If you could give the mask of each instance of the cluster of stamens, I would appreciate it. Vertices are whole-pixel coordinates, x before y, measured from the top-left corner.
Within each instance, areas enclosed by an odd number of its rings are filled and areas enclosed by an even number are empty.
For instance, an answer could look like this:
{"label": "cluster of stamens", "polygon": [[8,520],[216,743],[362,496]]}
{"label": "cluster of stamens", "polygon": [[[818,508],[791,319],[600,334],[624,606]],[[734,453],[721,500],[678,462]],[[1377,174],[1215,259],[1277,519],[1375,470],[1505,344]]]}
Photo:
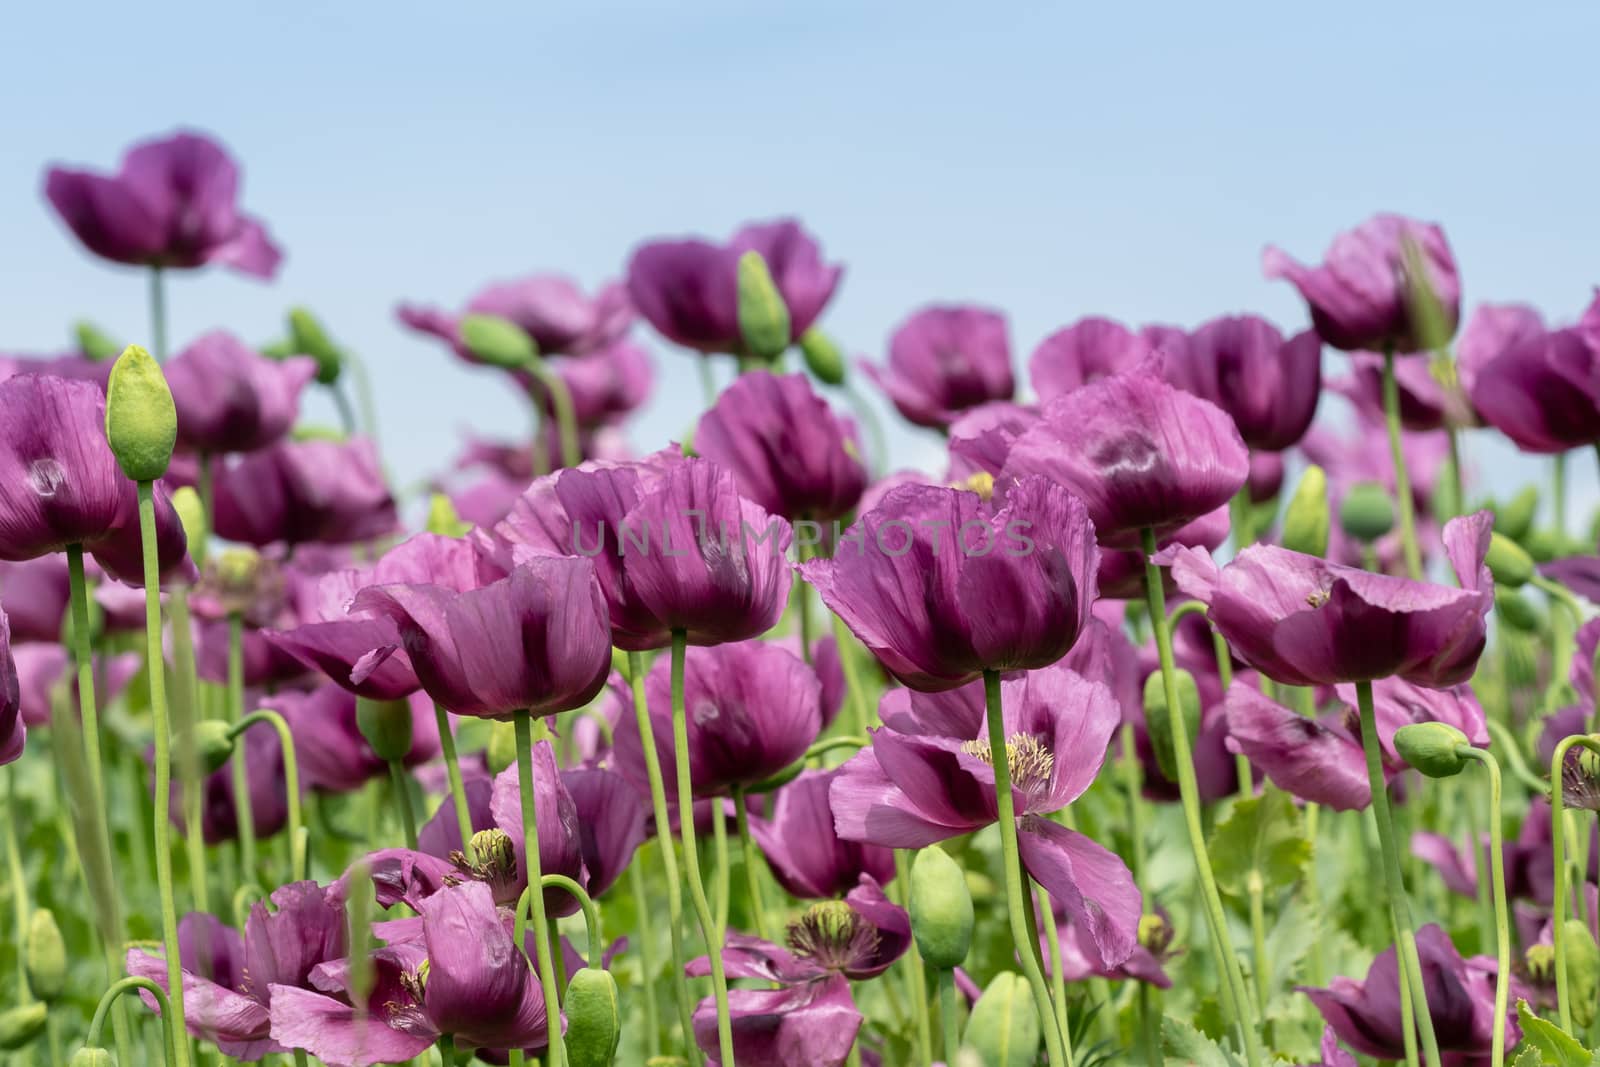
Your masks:
{"label": "cluster of stamens", "polygon": [[[1007,766],[1013,786],[1026,793],[1048,786],[1054,765],[1054,755],[1037,736],[1027,733],[1017,733],[1008,738],[1005,745]],[[961,746],[962,751],[994,766],[993,753],[989,742],[985,737],[964,742]]]}
{"label": "cluster of stamens", "polygon": [[853,964],[868,958],[878,948],[879,934],[876,928],[844,901],[826,901],[812,905],[799,919],[788,924],[785,941],[798,957],[808,959],[827,970],[842,972]]}

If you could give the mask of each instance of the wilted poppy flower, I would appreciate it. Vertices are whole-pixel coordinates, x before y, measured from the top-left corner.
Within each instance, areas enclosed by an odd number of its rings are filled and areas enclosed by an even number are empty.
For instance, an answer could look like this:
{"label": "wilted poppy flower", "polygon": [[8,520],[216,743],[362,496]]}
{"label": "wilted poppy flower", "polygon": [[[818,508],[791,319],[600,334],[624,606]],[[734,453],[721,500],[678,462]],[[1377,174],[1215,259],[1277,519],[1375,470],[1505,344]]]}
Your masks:
{"label": "wilted poppy flower", "polygon": [[808,770],[767,798],[765,816],[750,819],[750,828],[777,881],[793,896],[803,899],[830,899],[848,892],[865,875],[885,884],[895,877],[893,850],[861,842],[843,840],[837,835],[829,792],[832,784],[842,771],[834,770]]}
{"label": "wilted poppy flower", "polygon": [[[733,1033],[733,1050],[739,1061],[771,1067],[837,1067],[845,1062],[863,1020],[851,995],[850,980],[866,980],[882,973],[909,948],[911,937],[909,917],[903,909],[887,901],[877,882],[866,876],[844,899],[814,904],[786,929],[787,949],[738,933],[727,937],[721,956],[728,977],[754,978],[778,984],[779,989],[732,989],[728,995]],[[693,1019],[695,1042],[713,1063],[720,1063],[716,1011],[709,997],[697,1007]],[[703,956],[686,967],[691,977],[710,974],[709,960]]]}
{"label": "wilted poppy flower", "polygon": [[111,176],[59,167],[50,168],[43,192],[62,219],[90,252],[114,262],[162,268],[192,268],[215,262],[259,278],[271,278],[283,257],[260,221],[239,211],[237,204],[238,167],[219,144],[200,134],[182,132],[136,145],[124,155],[120,172]]}
{"label": "wilted poppy flower", "polygon": [[868,482],[854,426],[834,413],[825,400],[816,394],[803,374],[776,375],[760,369],[740,376],[721,394],[712,408],[702,415],[694,435],[695,451],[732,472],[742,494],[771,512],[792,519],[831,520],[852,510]]}
{"label": "wilted poppy flower", "polygon": [[[732,787],[752,785],[774,775],[799,759],[821,730],[821,684],[813,671],[794,654],[774,644],[754,640],[691,649],[685,658],[684,685],[691,776],[697,796],[723,795]],[[665,766],[672,760],[672,728],[671,665],[668,657],[657,657],[644,682],[657,750]],[[635,716],[624,716],[616,732],[614,754],[617,768],[642,787],[646,784],[645,759]]]}
{"label": "wilted poppy flower", "polygon": [[[389,764],[377,756],[357,726],[357,698],[344,688],[328,682],[308,692],[293,690],[275,694],[261,701],[261,705],[277,711],[286,719],[294,739],[301,778],[307,787],[330,793],[350,792],[387,773]],[[437,721],[432,702],[419,692],[409,697],[412,742],[401,762],[409,768],[437,758],[440,748]]]}
{"label": "wilted poppy flower", "polygon": [[458,715],[503,719],[523,710],[539,717],[585,705],[602,689],[612,664],[605,600],[590,562],[579,559],[529,556],[504,579],[462,593],[437,584],[394,584],[368,587],[356,595],[354,608],[389,618],[400,639],[375,658],[405,650],[420,683],[432,698]]}
{"label": "wilted poppy flower", "polygon": [[891,337],[886,368],[863,362],[863,369],[886,394],[903,416],[915,424],[940,429],[948,427],[962,412],[992,401],[1010,400],[1016,391],[1005,318],[998,312],[974,306],[942,305],[923,308],[900,325]]}
{"label": "wilted poppy flower", "polygon": [[894,490],[845,534],[831,559],[815,559],[800,566],[805,577],[890,673],[909,687],[929,691],[952,688],[974,679],[984,670],[1019,670],[1046,666],[1065,655],[1087,622],[1094,597],[1098,550],[1082,502],[1061,487],[1040,478],[1027,478],[1010,488],[1003,508],[990,508],[974,492],[908,485]]}
{"label": "wilted poppy flower", "polygon": [[313,970],[312,985],[323,993],[287,986],[270,986],[272,1038],[286,1047],[305,1049],[332,1067],[407,1061],[431,1047],[442,1033],[452,1035],[460,1047],[539,1050],[547,1043],[547,1019],[538,976],[513,938],[511,912],[497,909],[487,885],[469,881],[444,888],[419,903],[420,920],[396,925],[406,934],[371,954],[376,981],[367,1000],[371,1014],[352,1005],[351,968],[343,962]]}
{"label": "wilted poppy flower", "polygon": [[1095,780],[1122,715],[1110,689],[1059,666],[1007,678],[1002,683],[1005,753],[992,753],[986,734],[908,734],[888,725],[872,732],[872,745],[847,762],[830,790],[838,836],[892,848],[917,848],[982,828],[998,818],[993,759],[1006,758],[1012,779],[1021,862],[1034,880],[1065,907],[1075,923],[1083,923],[1103,966],[1114,966],[1126,960],[1134,948],[1141,907],[1140,895],[1124,862],[1087,837],[1044,817],[1077,799]]}
{"label": "wilted poppy flower", "polygon": [[[1263,271],[1268,278],[1285,278],[1294,284],[1308,304],[1314,328],[1328,345],[1346,351],[1370,350],[1409,354],[1452,336],[1459,316],[1460,286],[1456,265],[1442,228],[1391,214],[1378,214],[1355,229],[1338,235],[1327,251],[1323,265],[1307,268],[1271,245],[1263,253]],[[1424,337],[1422,324],[1414,320],[1412,287],[1424,285],[1431,293],[1444,317],[1445,338]],[[1425,276],[1413,279],[1408,245]]]}
{"label": "wilted poppy flower", "polygon": [[1082,319],[1052,334],[1040,343],[1029,359],[1029,373],[1034,390],[1042,401],[1047,401],[1105,377],[1129,370],[1143,362],[1154,349],[1151,339],[1135,332],[1114,320],[1090,316]]}
{"label": "wilted poppy flower", "polygon": [[[348,950],[344,901],[331,887],[325,888],[310,880],[287,884],[270,893],[271,911],[263,900],[253,904],[242,935],[207,913],[191,912],[180,921],[177,935],[183,972],[185,1019],[190,1036],[215,1042],[226,1055],[254,1061],[269,1053],[290,1051],[272,1039],[270,1009],[273,997],[282,989],[309,990],[314,984],[313,974],[321,965],[342,962]],[[126,971],[168,988],[167,964],[162,956],[133,947],[126,952]],[[156,1005],[150,994],[141,994],[153,1009]]]}
{"label": "wilted poppy flower", "polygon": [[395,501],[385,483],[372,442],[362,437],[345,441],[315,440],[281,442],[219,467],[215,485],[215,531],[219,537],[258,546],[280,543],[291,545],[314,541],[337,544],[368,541],[393,531],[397,524]]}
{"label": "wilted poppy flower", "polygon": [[416,305],[402,304],[397,311],[400,321],[409,328],[436,336],[450,344],[463,359],[478,361],[462,342],[459,331],[460,319],[471,314],[499,316],[515,325],[528,335],[541,355],[580,355],[601,349],[624,337],[633,320],[633,313],[621,284],[605,284],[590,298],[571,279],[557,275],[535,275],[526,278],[488,285],[471,298],[460,316]]}
{"label": "wilted poppy flower", "polygon": [[[1427,1005],[1440,1051],[1486,1057],[1491,1049],[1494,1020],[1494,960],[1489,957],[1462,958],[1446,933],[1433,923],[1415,932]],[[1403,1060],[1406,1054],[1401,1017],[1399,974],[1395,949],[1391,947],[1376,957],[1363,981],[1336,976],[1327,988],[1297,987],[1310,998],[1339,1038],[1356,1052],[1383,1060]],[[1507,1047],[1514,1047],[1521,1035],[1514,1008],[1507,1015]]]}
{"label": "wilted poppy flower", "polygon": [[1222,408],[1233,420],[1245,444],[1254,450],[1279,451],[1297,443],[1308,429],[1315,414],[1321,387],[1321,340],[1309,329],[1286,340],[1276,327],[1259,316],[1245,315],[1214,319],[1190,333],[1180,353],[1165,358],[1165,377],[1173,384]]}
{"label": "wilted poppy flower", "polygon": [[316,361],[302,355],[274,361],[251,350],[231,334],[220,330],[204,334],[165,365],[164,370],[178,413],[178,446],[203,455],[253,451],[275,443],[289,432],[298,414],[301,390],[316,376]]}
{"label": "wilted poppy flower", "polygon": [[1446,688],[1469,679],[1486,642],[1486,615],[1493,602],[1493,579],[1484,563],[1493,515],[1480,512],[1451,520],[1444,529],[1444,544],[1461,587],[1457,588],[1367,572],[1273,546],[1251,545],[1220,571],[1207,554],[1189,548],[1172,551],[1173,576],[1182,591],[1208,605],[1208,617],[1242,659],[1275,681],[1296,686],[1376,680],[1396,676],[1429,688]]}
{"label": "wilted poppy flower", "polygon": [[644,244],[633,253],[628,266],[627,290],[636,309],[660,334],[677,344],[706,353],[742,354],[745,346],[738,322],[737,263],[746,251],[760,252],[789,313],[791,341],[796,340],[816,321],[833,294],[844,268],[824,263],[817,243],[795,220],[785,219],[742,227],[724,246],[697,239],[657,241]]}
{"label": "wilted poppy flower", "polygon": [[0,764],[10,763],[21,755],[25,741],[26,729],[22,716],[22,704],[18,674],[12,651],[9,621],[4,611],[0,609]]}
{"label": "wilted poppy flower", "polygon": [[1002,480],[1042,474],[1082,497],[1101,543],[1109,547],[1137,547],[1143,530],[1152,529],[1159,539],[1226,504],[1244,484],[1249,472],[1248,452],[1230,417],[1215,405],[1169,385],[1158,376],[1156,364],[1148,362],[1133,370],[1107,377],[1056,398],[1045,406],[1041,422],[1018,438],[1007,457]]}
{"label": "wilted poppy flower", "polygon": [[1461,373],[1469,388],[1472,403],[1485,422],[1499,430],[1525,452],[1558,453],[1600,440],[1600,354],[1578,329],[1545,330],[1536,312],[1519,306],[1492,307],[1479,307],[1468,326],[1484,338],[1463,352]]}
{"label": "wilted poppy flower", "polygon": [[70,589],[68,566],[63,556],[54,553],[16,562],[0,561],[0,601],[11,618],[13,639],[20,642],[55,642],[61,639],[68,608]]}
{"label": "wilted poppy flower", "polygon": [[[1458,381],[1446,384],[1440,375],[1444,374],[1429,355],[1418,358],[1397,360],[1394,368],[1401,425],[1412,432],[1437,430],[1447,427],[1470,427],[1478,422],[1471,403]],[[1358,352],[1351,354],[1349,376],[1331,384],[1333,389],[1350,399],[1369,421],[1376,423],[1385,417],[1382,393],[1384,358],[1374,353]],[[1467,339],[1472,332],[1476,315],[1464,330],[1457,352],[1468,352]]]}
{"label": "wilted poppy flower", "polygon": [[[11,646],[19,684],[22,720],[30,728],[48,726],[51,720],[52,698],[58,686],[64,687],[70,699],[69,705],[74,713],[78,711],[76,666],[66,648],[59,643],[19,642]],[[114,701],[142,667],[142,657],[136,651],[116,654],[104,654],[94,657],[94,684],[97,700],[103,704]]]}

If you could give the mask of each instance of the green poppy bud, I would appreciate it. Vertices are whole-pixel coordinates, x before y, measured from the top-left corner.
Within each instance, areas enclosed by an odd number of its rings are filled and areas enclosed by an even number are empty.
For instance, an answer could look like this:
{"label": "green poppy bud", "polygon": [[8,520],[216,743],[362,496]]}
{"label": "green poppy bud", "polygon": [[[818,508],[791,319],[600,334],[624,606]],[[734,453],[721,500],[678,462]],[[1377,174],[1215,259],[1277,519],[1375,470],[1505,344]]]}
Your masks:
{"label": "green poppy bud", "polygon": [[235,750],[235,742],[229,722],[213,719],[201,719],[192,724],[188,731],[188,736],[175,738],[174,743],[182,751],[188,752],[187,746],[192,746],[202,773],[208,775],[227,765]]}
{"label": "green poppy bud", "polygon": [[1494,529],[1512,539],[1520,542],[1524,540],[1530,531],[1539,503],[1539,490],[1531,485],[1524,488],[1506,504],[1494,506]]}
{"label": "green poppy bud", "polygon": [[426,527],[428,533],[454,538],[462,538],[471,529],[470,525],[462,521],[453,503],[446,494],[437,492],[431,495]]}
{"label": "green poppy bud", "polygon": [[1352,486],[1346,493],[1340,508],[1340,520],[1343,531],[1359,541],[1369,544],[1378,540],[1393,529],[1395,518],[1393,502],[1387,489],[1375,482],[1363,482]]}
{"label": "green poppy bud", "polygon": [[833,340],[813,326],[800,337],[799,342],[807,367],[817,380],[829,385],[840,385],[846,380],[847,366],[843,354]]}
{"label": "green poppy bud", "polygon": [[[1176,781],[1178,776],[1166,692],[1161,672],[1156,671],[1146,679],[1144,691],[1144,707],[1147,730],[1158,766],[1169,780]],[[1175,670],[1175,683],[1191,750],[1198,735],[1201,717],[1201,704],[1197,686],[1193,674],[1180,668]]]}
{"label": "green poppy bud", "polygon": [[538,358],[539,353],[531,337],[517,325],[502,317],[482,314],[468,314],[460,321],[459,332],[462,342],[473,355],[484,363],[505,369],[518,370],[526,368]]}
{"label": "green poppy bud", "polygon": [[74,330],[77,347],[90,361],[101,362],[114,358],[122,348],[94,324],[86,320],[80,320],[75,326]]}
{"label": "green poppy bud", "polygon": [[261,343],[256,349],[260,354],[272,360],[280,361],[301,353],[296,352],[292,341],[287,338]]}
{"label": "green poppy bud", "polygon": [[381,700],[357,697],[357,727],[379,759],[389,762],[402,760],[409,754],[412,743],[413,722],[409,699]]}
{"label": "green poppy bud", "polygon": [[737,311],[741,336],[748,354],[766,361],[776,360],[789,347],[791,323],[788,308],[771,275],[767,263],[759,252],[751,250],[741,254],[737,269]]}
{"label": "green poppy bud", "polygon": [[1600,951],[1586,923],[1578,919],[1570,918],[1565,921],[1564,932],[1567,976],[1573,1020],[1580,1028],[1587,1029],[1596,1019],[1597,993],[1600,989]]}
{"label": "green poppy bud", "polygon": [[1556,531],[1548,529],[1535,529],[1527,532],[1521,541],[1529,556],[1537,563],[1549,562],[1563,554],[1563,540]]}
{"label": "green poppy bud", "polygon": [[991,981],[973,1008],[962,1043],[978,1053],[985,1067],[1031,1067],[1036,1062],[1041,1038],[1040,1026],[1032,994],[1025,979],[1013,972],[1002,972]]}
{"label": "green poppy bud", "polygon": [[177,417],[172,395],[159,365],[145,348],[130,344],[114,364],[108,383],[105,428],[110,448],[128,479],[140,482],[154,481],[164,475],[170,462],[177,434]]}
{"label": "green poppy bud", "polygon": [[1495,531],[1491,536],[1490,544],[1485,560],[1497,584],[1513,588],[1519,588],[1531,580],[1535,575],[1534,561],[1518,543]]}
{"label": "green poppy bud", "polygon": [[73,1054],[69,1061],[68,1067],[115,1067],[115,1061],[111,1052],[105,1048],[97,1047],[83,1047]]}
{"label": "green poppy bud", "polygon": [[171,495],[171,502],[184,531],[190,555],[198,565],[203,565],[209,533],[209,527],[202,500],[198,492],[192,486],[180,486]]}
{"label": "green poppy bud", "polygon": [[290,334],[285,355],[302,354],[312,357],[317,365],[316,381],[324,385],[333,384],[339,377],[343,362],[343,354],[339,347],[333,342],[320,322],[308,309],[297,307],[288,312]]}
{"label": "green poppy bud", "polygon": [[341,442],[347,439],[347,435],[339,428],[325,425],[313,424],[301,424],[292,428],[289,435],[291,441],[297,442],[316,441],[322,441]]}
{"label": "green poppy bud", "polygon": [[27,934],[25,961],[29,988],[38,999],[48,1004],[57,1000],[64,992],[67,975],[67,961],[64,940],[52,913],[48,909],[40,908],[33,912]]}
{"label": "green poppy bud", "polygon": [[1320,466],[1312,465],[1307,468],[1300,479],[1286,509],[1281,539],[1283,547],[1312,556],[1322,557],[1326,555],[1330,531],[1331,515],[1328,499],[1326,474]]}
{"label": "green poppy bud", "polygon": [[611,1067],[620,1041],[621,1029],[617,982],[607,971],[585,967],[575,972],[569,982],[564,1007],[567,1019],[566,1046],[567,1058],[572,1067]]}
{"label": "green poppy bud", "polygon": [[1443,722],[1411,723],[1400,728],[1394,736],[1394,746],[1401,758],[1425,775],[1434,778],[1450,777],[1460,773],[1468,760],[1457,751],[1462,746],[1470,746],[1470,741],[1460,729]]}
{"label": "green poppy bud", "polygon": [[962,867],[941,848],[935,846],[919,850],[911,866],[908,904],[913,934],[924,960],[935,969],[953,969],[966,960],[971,944],[975,920],[973,902]]}
{"label": "green poppy bud", "polygon": [[0,1012],[0,1049],[13,1050],[24,1048],[38,1038],[45,1028],[48,1012],[47,1005],[39,1000],[31,1003]]}
{"label": "green poppy bud", "polygon": [[1543,620],[1537,608],[1516,590],[1496,587],[1494,595],[1496,613],[1501,622],[1517,630],[1527,633],[1536,633],[1543,627]]}
{"label": "green poppy bud", "polygon": [[491,773],[497,774],[516,762],[516,743],[514,723],[495,721],[485,751],[486,763]]}

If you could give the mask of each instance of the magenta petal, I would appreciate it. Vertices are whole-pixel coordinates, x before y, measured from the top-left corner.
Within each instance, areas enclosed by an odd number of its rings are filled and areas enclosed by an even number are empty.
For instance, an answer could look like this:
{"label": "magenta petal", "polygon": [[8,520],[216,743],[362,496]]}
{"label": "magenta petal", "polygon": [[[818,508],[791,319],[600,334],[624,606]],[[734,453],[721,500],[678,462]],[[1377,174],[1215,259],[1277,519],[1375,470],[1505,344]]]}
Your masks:
{"label": "magenta petal", "polygon": [[122,474],[104,436],[104,395],[96,384],[38,375],[25,375],[0,381],[0,424],[10,429],[0,442],[0,559],[20,561],[105,538],[123,521],[137,516],[133,485]]}
{"label": "magenta petal", "polygon": [[482,1045],[522,1047],[533,1043],[533,1034],[508,1029],[502,1039],[483,1040],[486,1031],[496,1031],[516,1018],[533,971],[499,916],[488,885],[472,881],[446,887],[419,903],[429,964],[423,1004],[433,1024],[443,1033],[474,1034]]}
{"label": "magenta petal", "polygon": [[1029,360],[1029,376],[1042,403],[1103,378],[1133,368],[1150,355],[1153,346],[1150,341],[1117,322],[1102,317],[1086,317],[1048,336],[1034,351]]}
{"label": "magenta petal", "polygon": [[198,338],[163,367],[178,410],[179,446],[202,455],[251,451],[274,443],[288,433],[299,413],[300,393],[316,374],[316,361],[298,355],[281,361],[265,358],[225,331],[213,331]]}
{"label": "magenta petal", "polygon": [[965,819],[955,826],[938,823],[925,816],[913,806],[905,794],[884,772],[875,754],[868,748],[844,764],[829,791],[837,835],[843,840],[863,842],[890,848],[919,848],[974,829]]}
{"label": "magenta petal", "polygon": [[891,337],[886,369],[865,365],[869,376],[884,390],[903,416],[919,425],[940,428],[949,426],[962,412],[992,401],[1010,400],[1016,391],[1005,318],[999,312],[975,306],[948,305],[923,308],[904,321]]}
{"label": "magenta petal", "polygon": [[[282,1050],[270,1037],[270,1017],[267,1005],[253,997],[218,984],[184,969],[183,974],[183,993],[187,1031],[195,1038],[214,1041],[231,1055],[259,1058],[263,1053]],[[148,978],[167,990],[167,966],[163,957],[135,949],[129,949],[124,960],[127,974]],[[154,1008],[153,998],[147,998],[145,1002]]]}
{"label": "magenta petal", "polygon": [[1022,863],[1029,873],[1091,938],[1102,967],[1115,967],[1128,960],[1138,943],[1138,930],[1143,901],[1130,871],[1120,858],[1087,837],[1046,819],[1032,816],[1020,820],[1018,840]]}
{"label": "magenta petal", "polygon": [[[841,1067],[853,1045],[863,1019],[852,999],[848,981],[838,976],[776,990],[735,989],[728,993],[732,1019],[734,1054],[740,1063],[759,1064],[763,1067]],[[716,1009],[708,997],[696,1008],[693,1019],[696,1042],[708,1057],[708,1062],[719,1066]]]}
{"label": "magenta petal", "polygon": [[843,771],[808,770],[772,795],[766,804],[767,817],[751,817],[750,828],[775,877],[788,892],[803,899],[831,899],[851,890],[865,873],[885,883],[894,877],[893,851],[875,845],[843,840],[837,834],[830,797],[831,786]]}
{"label": "magenta petal", "polygon": [[648,800],[620,774],[600,768],[583,768],[561,772],[562,782],[571,796],[577,822],[581,855],[589,878],[585,887],[592,897],[599,897],[617,880],[646,836]]}
{"label": "magenta petal", "polygon": [[1344,811],[1363,809],[1372,801],[1361,742],[1347,732],[1284,708],[1244,682],[1236,681],[1225,696],[1229,743],[1269,777],[1276,786],[1300,798]]}
{"label": "magenta petal", "polygon": [[[541,741],[533,746],[532,773],[539,842],[541,874],[562,874],[584,884],[585,878],[577,812],[573,800],[564,785],[549,742]],[[515,884],[519,893],[527,884],[524,831],[518,766],[512,765],[495,777],[491,806],[495,824],[511,838],[517,861],[518,872]],[[578,910],[578,903],[562,889],[545,889],[546,907],[557,916],[572,914]]]}
{"label": "magenta petal", "polygon": [[406,1062],[433,1046],[437,1034],[421,1029],[414,1032],[394,1028],[385,1024],[381,1015],[361,1012],[342,1000],[292,987],[278,987],[271,990],[273,1007],[271,1019],[272,1037],[282,1048],[303,1048],[331,1067],[366,1067],[373,1064]]}

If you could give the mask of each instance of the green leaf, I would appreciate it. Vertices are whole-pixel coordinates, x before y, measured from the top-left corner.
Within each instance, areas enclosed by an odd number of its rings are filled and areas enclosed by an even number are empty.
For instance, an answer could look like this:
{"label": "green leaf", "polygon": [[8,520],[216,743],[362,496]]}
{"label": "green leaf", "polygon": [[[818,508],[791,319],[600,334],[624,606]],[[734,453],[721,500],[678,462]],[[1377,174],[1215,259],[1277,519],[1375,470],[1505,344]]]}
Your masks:
{"label": "green leaf", "polygon": [[1253,873],[1260,879],[1266,892],[1287,889],[1301,878],[1311,859],[1311,845],[1305,836],[1300,815],[1287,793],[1269,787],[1262,795],[1237,800],[1228,815],[1215,829],[1209,843],[1209,850],[1219,887],[1230,895],[1241,896],[1246,893]]}
{"label": "green leaf", "polygon": [[[1539,1057],[1547,1067],[1591,1067],[1595,1059],[1584,1046],[1556,1025],[1535,1015],[1525,1000],[1518,999],[1517,1010],[1525,1041],[1529,1047],[1537,1049]],[[1518,1063],[1522,1062],[1523,1057],[1519,1056]]]}
{"label": "green leaf", "polygon": [[1237,1067],[1239,1061],[1220,1045],[1204,1035],[1187,1023],[1168,1016],[1163,1019],[1161,1028],[1163,1048],[1167,1064],[1177,1063],[1201,1067]]}

